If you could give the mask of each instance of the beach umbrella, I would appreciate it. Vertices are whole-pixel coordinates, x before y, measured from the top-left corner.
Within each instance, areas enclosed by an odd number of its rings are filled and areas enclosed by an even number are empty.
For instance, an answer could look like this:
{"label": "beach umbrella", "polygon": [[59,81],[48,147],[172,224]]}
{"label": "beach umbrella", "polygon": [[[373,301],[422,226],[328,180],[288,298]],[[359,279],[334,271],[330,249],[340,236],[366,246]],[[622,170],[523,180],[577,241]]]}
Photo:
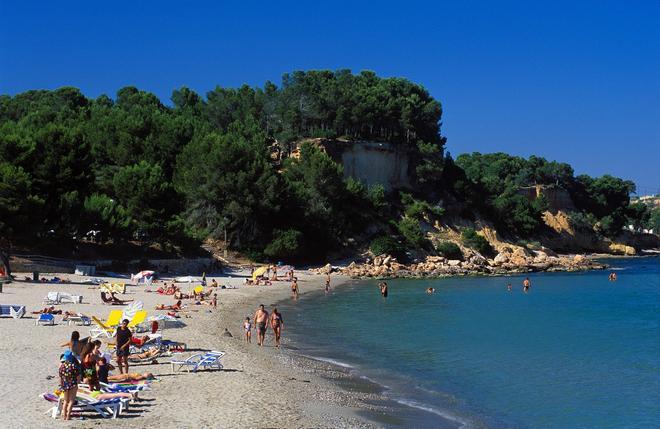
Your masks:
{"label": "beach umbrella", "polygon": [[267,266],[263,266],[256,269],[253,274],[252,277],[253,280],[256,280],[256,278],[263,275],[267,271],[269,267]]}

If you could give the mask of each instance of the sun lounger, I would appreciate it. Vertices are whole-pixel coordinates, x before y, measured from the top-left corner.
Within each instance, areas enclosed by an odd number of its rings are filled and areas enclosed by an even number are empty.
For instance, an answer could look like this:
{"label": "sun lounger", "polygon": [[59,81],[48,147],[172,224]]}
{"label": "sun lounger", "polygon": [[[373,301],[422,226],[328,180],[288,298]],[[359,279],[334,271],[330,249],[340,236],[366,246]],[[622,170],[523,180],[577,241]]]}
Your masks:
{"label": "sun lounger", "polygon": [[77,295],[73,295],[69,293],[50,291],[44,299],[44,303],[47,304],[52,305],[66,303],[81,303],[83,298],[82,296]]}
{"label": "sun lounger", "polygon": [[23,317],[26,311],[25,306],[15,305],[0,305],[0,316],[4,317],[9,316],[15,319],[19,319]]}
{"label": "sun lounger", "polygon": [[140,332],[142,328],[140,325],[141,325],[146,321],[147,315],[147,311],[145,310],[138,310],[133,316],[130,320],[128,326],[130,329],[134,329],[135,331]]}
{"label": "sun lounger", "polygon": [[47,296],[44,299],[44,304],[53,305],[58,304],[60,303],[60,299],[59,292],[55,292],[51,291],[52,292],[48,292]]}
{"label": "sun lounger", "polygon": [[78,315],[68,316],[65,320],[67,323],[67,325],[71,325],[72,323],[78,326],[87,326],[91,325],[92,320],[88,317],[84,315],[80,314],[76,314]]}
{"label": "sun lounger", "polygon": [[53,314],[50,314],[46,313],[44,314],[40,314],[38,318],[35,321],[35,325],[51,325],[51,326],[55,324],[55,318]]}
{"label": "sun lounger", "polygon": [[[184,368],[189,372],[195,372],[201,369],[211,369],[215,368],[219,370],[223,368],[220,360],[226,353],[219,351],[209,351],[209,352],[197,354],[191,356],[184,360],[171,359],[172,372]],[[178,368],[174,368],[178,365]]]}
{"label": "sun lounger", "polygon": [[130,322],[132,320],[138,311],[142,310],[144,305],[142,301],[134,301],[130,303],[124,308],[122,316],[122,320],[127,318]]}
{"label": "sun lounger", "polygon": [[104,283],[100,286],[100,290],[109,293],[115,293],[124,294],[126,290],[126,285],[123,283]]}
{"label": "sun lounger", "polygon": [[90,336],[94,339],[101,337],[110,338],[114,335],[116,326],[121,322],[122,318],[122,310],[112,310],[109,315],[107,320],[104,323],[92,315],[92,319],[97,326],[91,329],[90,330]]}
{"label": "sun lounger", "polygon": [[[120,399],[115,399],[98,401],[77,395],[76,402],[72,410],[76,412],[89,411],[97,412],[100,415],[105,418],[116,418],[123,408],[124,404]],[[63,397],[50,393],[45,393],[40,396],[46,400],[53,403],[57,403],[58,404],[46,412],[51,414],[52,418],[57,418],[61,413],[63,405]]]}

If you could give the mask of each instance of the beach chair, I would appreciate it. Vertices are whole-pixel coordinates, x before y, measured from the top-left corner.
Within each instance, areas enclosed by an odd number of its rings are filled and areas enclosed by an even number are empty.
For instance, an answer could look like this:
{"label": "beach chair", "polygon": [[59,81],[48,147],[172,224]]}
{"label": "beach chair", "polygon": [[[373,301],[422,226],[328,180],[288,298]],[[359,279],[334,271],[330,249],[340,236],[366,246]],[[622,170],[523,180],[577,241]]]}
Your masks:
{"label": "beach chair", "polygon": [[15,319],[19,319],[23,317],[26,313],[25,306],[15,305],[0,305],[0,316],[7,317],[5,316],[10,316]]}
{"label": "beach chair", "polygon": [[90,329],[90,337],[96,339],[100,337],[111,338],[114,336],[116,326],[121,322],[123,314],[121,310],[112,310],[109,315],[107,320],[104,323],[92,315],[92,319],[97,326]]}
{"label": "beach chair", "polygon": [[[219,370],[223,368],[220,360],[226,353],[219,351],[208,351],[210,352],[196,354],[191,356],[184,360],[180,360],[172,359],[171,362],[172,372],[185,368],[187,372],[196,372],[201,369],[211,369],[215,368]],[[178,364],[178,368],[174,368],[177,366]]]}
{"label": "beach chair", "polygon": [[121,320],[125,319],[132,320],[138,311],[142,310],[142,309],[144,305],[142,301],[133,301],[124,308]]}
{"label": "beach chair", "polygon": [[60,302],[60,297],[59,292],[50,291],[52,292],[48,292],[47,296],[44,299],[44,304],[51,305],[59,304]]}
{"label": "beach chair", "polygon": [[[105,418],[116,418],[122,410],[122,401],[119,399],[106,400],[100,401],[86,399],[77,395],[75,404],[72,410],[76,412],[89,411],[95,412]],[[63,397],[51,393],[45,393],[40,396],[51,403],[56,403],[56,405],[48,410],[47,413],[51,414],[52,418],[57,418],[61,413],[63,405]]]}
{"label": "beach chair", "polygon": [[81,326],[87,326],[91,325],[92,320],[88,317],[79,313],[77,315],[69,316],[66,319],[67,325],[76,324],[74,325]]}
{"label": "beach chair", "polygon": [[130,321],[128,325],[129,328],[139,332],[142,328],[139,326],[142,324],[146,321],[147,314],[147,310],[138,310],[134,315]]}
{"label": "beach chair", "polygon": [[82,301],[83,297],[79,295],[73,295],[69,293],[60,293],[59,296],[60,303],[72,303],[76,304],[78,303],[82,303]]}
{"label": "beach chair", "polygon": [[35,321],[35,325],[49,325],[51,326],[55,324],[55,318],[53,314],[49,314],[45,313],[46,314],[40,314],[38,318]]}

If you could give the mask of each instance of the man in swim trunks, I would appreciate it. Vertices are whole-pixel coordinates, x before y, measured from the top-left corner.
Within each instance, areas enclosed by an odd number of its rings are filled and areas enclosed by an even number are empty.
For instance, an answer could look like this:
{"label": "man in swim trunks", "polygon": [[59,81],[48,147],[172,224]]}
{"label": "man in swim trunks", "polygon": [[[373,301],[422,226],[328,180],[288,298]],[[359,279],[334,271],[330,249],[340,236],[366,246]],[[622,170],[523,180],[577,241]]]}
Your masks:
{"label": "man in swim trunks", "polygon": [[262,347],[265,339],[265,334],[267,329],[267,325],[269,320],[269,313],[265,309],[264,305],[262,303],[255,313],[254,317],[254,321],[256,326],[257,332],[258,345]]}
{"label": "man in swim trunks", "polygon": [[115,334],[116,338],[116,353],[118,368],[121,373],[128,373],[129,369],[128,357],[130,353],[130,346],[132,335],[132,333],[128,327],[129,320],[124,319]]}
{"label": "man in swim trunks", "polygon": [[531,282],[527,276],[523,282],[523,289],[526,294],[529,290],[531,286]]}

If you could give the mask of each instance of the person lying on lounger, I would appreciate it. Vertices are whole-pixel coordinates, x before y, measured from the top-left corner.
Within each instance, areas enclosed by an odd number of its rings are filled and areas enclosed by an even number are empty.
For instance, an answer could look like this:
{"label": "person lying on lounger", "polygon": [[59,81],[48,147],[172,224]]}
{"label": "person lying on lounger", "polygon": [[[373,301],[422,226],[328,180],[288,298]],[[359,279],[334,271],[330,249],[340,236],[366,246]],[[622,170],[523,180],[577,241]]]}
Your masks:
{"label": "person lying on lounger", "polygon": [[55,307],[54,306],[50,306],[38,311],[33,311],[32,314],[52,314],[57,315],[62,314],[62,310],[60,309],[55,309]]}
{"label": "person lying on lounger", "polygon": [[155,347],[144,352],[130,354],[128,357],[129,360],[142,360],[153,359],[155,362],[155,359],[161,355],[161,351]]}
{"label": "person lying on lounger", "polygon": [[192,298],[192,296],[191,295],[182,293],[180,290],[178,290],[174,293],[173,297],[178,300],[190,298]]}
{"label": "person lying on lounger", "polygon": [[156,305],[155,309],[160,310],[171,310],[178,311],[182,309],[182,302],[183,301],[179,300],[174,305],[170,305],[160,304]]}
{"label": "person lying on lounger", "polygon": [[112,375],[107,376],[110,383],[121,383],[135,381],[150,380],[155,378],[153,374],[149,372],[143,373],[128,373]]}

